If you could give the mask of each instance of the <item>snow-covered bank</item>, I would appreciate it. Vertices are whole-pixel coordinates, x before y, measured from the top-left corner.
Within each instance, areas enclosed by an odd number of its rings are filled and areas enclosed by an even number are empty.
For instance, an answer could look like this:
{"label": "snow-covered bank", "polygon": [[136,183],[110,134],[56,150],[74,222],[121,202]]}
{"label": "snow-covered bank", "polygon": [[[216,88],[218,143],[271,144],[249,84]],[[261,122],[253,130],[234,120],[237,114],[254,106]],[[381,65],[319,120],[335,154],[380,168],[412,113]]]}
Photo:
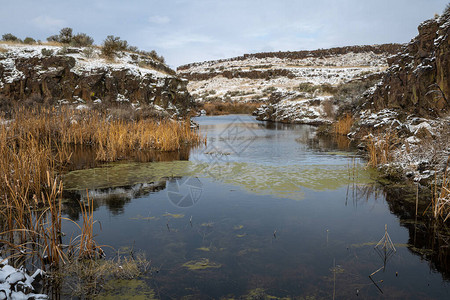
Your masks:
{"label": "snow-covered bank", "polygon": [[42,276],[43,276],[44,272],[39,269],[35,271],[32,275],[29,275],[25,269],[23,268],[16,269],[8,264],[8,260],[0,257],[0,299],[23,300],[32,299],[36,300],[41,299],[48,299],[48,296],[44,294],[36,294],[33,286],[33,282]]}

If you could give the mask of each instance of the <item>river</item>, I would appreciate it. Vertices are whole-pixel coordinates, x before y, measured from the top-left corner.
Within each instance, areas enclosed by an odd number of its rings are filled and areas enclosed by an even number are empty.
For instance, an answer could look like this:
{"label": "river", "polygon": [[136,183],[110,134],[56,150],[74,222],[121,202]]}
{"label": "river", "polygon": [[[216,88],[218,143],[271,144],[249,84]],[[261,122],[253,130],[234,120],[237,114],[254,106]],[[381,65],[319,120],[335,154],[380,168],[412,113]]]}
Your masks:
{"label": "river", "polygon": [[[121,162],[69,173],[65,178],[66,189],[82,196],[87,187],[96,205],[94,216],[101,226],[96,225],[97,243],[115,248],[104,247],[109,256],[120,251],[143,252],[151,262],[152,272],[118,288],[115,298],[151,297],[166,299],[216,299],[225,298],[262,299],[288,298],[303,299],[450,299],[448,249],[432,249],[430,245],[442,240],[427,231],[428,223],[411,219],[409,200],[401,200],[406,194],[399,188],[388,190],[375,182],[375,172],[366,167],[366,162],[343,143],[315,137],[316,128],[312,126],[266,123],[244,115],[196,117],[200,132],[207,136],[207,144],[183,153],[160,155],[151,162]],[[64,211],[66,216],[80,222],[80,214],[75,200],[67,200]],[[74,227],[66,223],[64,231],[69,233]]]}

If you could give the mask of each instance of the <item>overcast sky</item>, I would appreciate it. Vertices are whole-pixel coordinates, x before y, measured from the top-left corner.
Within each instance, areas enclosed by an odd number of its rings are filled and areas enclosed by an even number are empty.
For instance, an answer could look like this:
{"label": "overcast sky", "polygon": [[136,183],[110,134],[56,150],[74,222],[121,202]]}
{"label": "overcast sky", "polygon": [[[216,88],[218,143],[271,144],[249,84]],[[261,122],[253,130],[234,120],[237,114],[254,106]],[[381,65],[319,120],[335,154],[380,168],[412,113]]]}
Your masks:
{"label": "overcast sky", "polygon": [[0,34],[12,33],[22,39],[28,36],[38,39],[45,40],[49,35],[57,34],[62,27],[71,27],[75,32],[83,32],[93,37],[96,44],[101,44],[107,35],[115,35],[144,50],[155,50],[166,58],[167,63],[173,67],[192,62],[232,57],[244,54],[267,51],[306,50],[348,45],[398,42],[402,43],[410,41],[416,34],[419,23],[443,11],[449,0],[235,0],[79,0],[75,1],[55,0],[0,0]]}

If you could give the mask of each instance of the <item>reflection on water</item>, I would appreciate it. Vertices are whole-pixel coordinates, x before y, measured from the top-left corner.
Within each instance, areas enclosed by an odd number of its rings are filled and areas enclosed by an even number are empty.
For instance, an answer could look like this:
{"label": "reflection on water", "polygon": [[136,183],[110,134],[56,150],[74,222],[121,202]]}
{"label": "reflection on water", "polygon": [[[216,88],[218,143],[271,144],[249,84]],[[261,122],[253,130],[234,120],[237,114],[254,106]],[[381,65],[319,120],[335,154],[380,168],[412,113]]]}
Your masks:
{"label": "reflection on water", "polygon": [[[207,133],[208,144],[188,153],[189,160],[157,161],[142,163],[114,163],[87,170],[70,172],[65,178],[65,185],[72,195],[82,198],[86,188],[96,200],[95,218],[101,222],[102,230],[98,232],[98,243],[116,247],[131,246],[145,252],[158,272],[138,280],[140,285],[153,292],[156,298],[168,299],[186,297],[196,299],[226,298],[271,299],[277,297],[308,299],[348,299],[358,297],[362,299],[445,299],[449,298],[448,275],[448,247],[444,249],[446,234],[423,220],[414,221],[414,201],[405,200],[405,191],[383,189],[374,183],[364,163],[340,142],[316,139],[314,127],[306,126],[258,122],[249,117],[222,116],[197,118],[202,132]],[[386,268],[373,274],[374,283],[367,277],[385,263],[373,248],[385,233],[385,224],[397,250],[387,263]],[[66,214],[77,217],[77,202],[72,199],[66,202]]]}

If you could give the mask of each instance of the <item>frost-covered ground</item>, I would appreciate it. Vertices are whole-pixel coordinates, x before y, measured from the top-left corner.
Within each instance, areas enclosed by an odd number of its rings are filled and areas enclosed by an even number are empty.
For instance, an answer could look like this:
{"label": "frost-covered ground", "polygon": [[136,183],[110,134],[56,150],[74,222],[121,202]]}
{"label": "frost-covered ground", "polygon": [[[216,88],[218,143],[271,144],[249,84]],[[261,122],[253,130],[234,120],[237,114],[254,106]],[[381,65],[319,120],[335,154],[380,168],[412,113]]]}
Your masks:
{"label": "frost-covered ground", "polygon": [[[370,110],[362,110],[356,118],[359,120],[357,129],[359,133],[355,132],[350,132],[349,137],[353,137],[358,136],[361,140],[373,139],[377,145],[385,144],[389,150],[386,154],[390,156],[390,161],[379,166],[388,173],[395,171],[400,175],[404,174],[415,181],[425,184],[430,180],[434,179],[435,173],[441,173],[445,170],[447,160],[450,154],[450,117],[439,118],[435,119],[428,119],[411,116],[402,121],[404,114],[390,109],[385,109],[374,113]],[[365,128],[369,129],[370,134],[361,136]]]}

